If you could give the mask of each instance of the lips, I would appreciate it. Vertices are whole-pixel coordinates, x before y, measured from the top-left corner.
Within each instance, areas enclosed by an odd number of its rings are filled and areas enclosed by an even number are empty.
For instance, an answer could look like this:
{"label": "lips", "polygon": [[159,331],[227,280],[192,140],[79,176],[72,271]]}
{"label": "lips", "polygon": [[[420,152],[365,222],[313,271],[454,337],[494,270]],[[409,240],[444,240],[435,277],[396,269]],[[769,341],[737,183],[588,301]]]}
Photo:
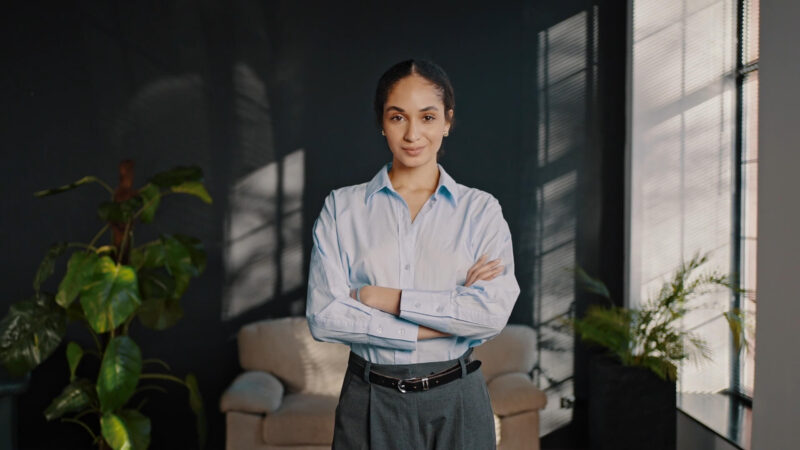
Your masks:
{"label": "lips", "polygon": [[417,155],[422,152],[423,148],[424,150],[424,145],[420,147],[413,148],[409,148],[403,147],[402,149],[406,152],[411,155]]}

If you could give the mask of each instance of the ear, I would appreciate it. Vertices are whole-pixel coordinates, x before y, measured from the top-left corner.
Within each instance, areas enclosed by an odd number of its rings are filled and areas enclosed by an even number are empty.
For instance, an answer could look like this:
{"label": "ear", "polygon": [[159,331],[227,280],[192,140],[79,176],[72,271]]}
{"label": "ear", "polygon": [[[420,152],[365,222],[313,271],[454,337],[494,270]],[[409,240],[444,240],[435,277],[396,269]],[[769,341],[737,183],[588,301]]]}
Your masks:
{"label": "ear", "polygon": [[446,118],[447,127],[446,127],[445,131],[449,131],[450,126],[452,122],[454,114],[454,109],[452,108],[447,111]]}

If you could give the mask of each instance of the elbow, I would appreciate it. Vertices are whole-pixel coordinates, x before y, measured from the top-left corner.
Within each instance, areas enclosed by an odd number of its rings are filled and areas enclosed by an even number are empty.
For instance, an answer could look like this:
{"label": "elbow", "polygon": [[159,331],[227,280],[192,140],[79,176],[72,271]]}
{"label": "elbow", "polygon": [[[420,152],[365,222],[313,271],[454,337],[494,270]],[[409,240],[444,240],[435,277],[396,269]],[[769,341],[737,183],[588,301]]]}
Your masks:
{"label": "elbow", "polygon": [[315,315],[311,314],[306,315],[309,330],[314,340],[321,342],[337,342],[332,339],[330,334],[327,329],[326,329],[319,324]]}

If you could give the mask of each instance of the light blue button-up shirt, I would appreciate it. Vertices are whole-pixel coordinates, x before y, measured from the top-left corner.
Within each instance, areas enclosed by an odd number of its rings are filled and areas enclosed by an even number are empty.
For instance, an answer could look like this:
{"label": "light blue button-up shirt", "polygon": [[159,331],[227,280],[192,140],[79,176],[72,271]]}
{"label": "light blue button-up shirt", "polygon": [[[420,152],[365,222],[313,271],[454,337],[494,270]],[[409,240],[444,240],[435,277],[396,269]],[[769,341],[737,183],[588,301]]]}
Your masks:
{"label": "light blue button-up shirt", "polygon": [[[385,164],[369,182],[333,190],[326,198],[321,212],[313,226],[313,245],[310,263],[306,316],[315,340],[348,344],[353,352],[376,364],[406,364],[455,359],[467,350],[496,336],[506,324],[520,291],[515,275],[510,231],[497,199],[488,193],[456,183],[439,164],[439,184],[412,222],[406,201],[393,189],[388,173],[392,162]],[[402,289],[399,316],[370,307],[350,297],[350,290],[365,285]],[[465,288],[467,271],[485,253],[488,261],[499,257],[504,271],[490,281],[480,280]],[[445,332],[453,336],[417,340],[419,324]]]}

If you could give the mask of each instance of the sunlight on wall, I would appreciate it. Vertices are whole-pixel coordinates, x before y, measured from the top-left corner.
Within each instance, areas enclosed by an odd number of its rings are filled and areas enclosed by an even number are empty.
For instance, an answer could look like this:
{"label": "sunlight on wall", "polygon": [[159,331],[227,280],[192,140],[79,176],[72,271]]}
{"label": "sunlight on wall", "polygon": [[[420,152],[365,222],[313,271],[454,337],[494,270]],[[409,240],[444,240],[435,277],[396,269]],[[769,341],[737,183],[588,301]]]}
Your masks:
{"label": "sunlight on wall", "polygon": [[[733,155],[735,91],[735,8],[732,0],[688,0],[677,2],[664,2],[656,0],[634,0],[633,5],[633,36],[631,142],[631,181],[629,278],[630,306],[636,306],[655,295],[666,277],[670,276],[680,263],[692,257],[695,252],[712,252],[704,270],[717,270],[726,275],[731,268],[733,176]],[[696,300],[715,307],[690,313],[684,323],[685,328],[696,331],[708,340],[714,359],[702,365],[684,364],[680,369],[680,390],[712,392],[728,387],[730,380],[730,332],[721,312],[727,310],[730,297],[724,290]]]}
{"label": "sunlight on wall", "polygon": [[247,311],[267,303],[278,296],[299,288],[303,280],[303,261],[301,231],[302,219],[302,200],[304,184],[304,151],[300,149],[291,153],[278,162],[271,163],[255,171],[238,182],[230,191],[230,209],[225,228],[226,238],[223,254],[224,265],[228,280],[223,301],[223,320],[229,320]]}
{"label": "sunlight on wall", "polygon": [[569,423],[572,417],[572,410],[559,408],[560,398],[573,396],[574,350],[574,334],[562,325],[561,320],[571,315],[574,309],[575,295],[572,274],[567,268],[574,266],[577,219],[576,191],[578,184],[577,161],[580,153],[587,150],[589,98],[586,91],[593,85],[595,66],[587,56],[595,51],[590,40],[597,27],[592,15],[584,11],[538,33],[537,87],[538,107],[538,133],[536,179],[536,209],[534,241],[534,322],[536,326],[538,358],[535,374],[535,381],[548,397],[548,407],[540,413],[540,434],[544,435]]}

